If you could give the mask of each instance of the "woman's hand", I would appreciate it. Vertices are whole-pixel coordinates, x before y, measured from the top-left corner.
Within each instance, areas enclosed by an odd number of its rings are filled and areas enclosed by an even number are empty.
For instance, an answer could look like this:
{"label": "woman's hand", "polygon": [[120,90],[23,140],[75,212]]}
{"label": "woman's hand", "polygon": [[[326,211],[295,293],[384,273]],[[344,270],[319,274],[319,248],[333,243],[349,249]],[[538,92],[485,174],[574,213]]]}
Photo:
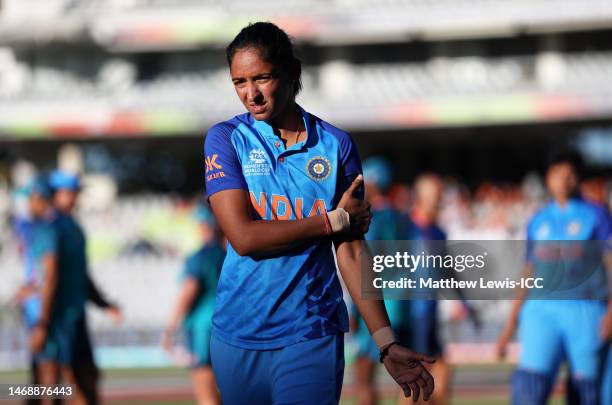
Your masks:
{"label": "woman's hand", "polygon": [[421,362],[432,363],[436,360],[422,354],[416,353],[397,343],[393,343],[388,349],[388,354],[384,357],[383,364],[389,373],[402,389],[406,397],[412,396],[413,401],[418,401],[422,388],[423,392],[423,398],[426,402],[434,391],[434,379]]}
{"label": "woman's hand", "polygon": [[372,216],[371,211],[371,205],[366,201],[356,196],[358,189],[363,186],[363,175],[358,175],[349,187],[344,193],[338,205],[338,208],[342,208],[347,211],[350,217],[350,233],[364,234],[368,231]]}

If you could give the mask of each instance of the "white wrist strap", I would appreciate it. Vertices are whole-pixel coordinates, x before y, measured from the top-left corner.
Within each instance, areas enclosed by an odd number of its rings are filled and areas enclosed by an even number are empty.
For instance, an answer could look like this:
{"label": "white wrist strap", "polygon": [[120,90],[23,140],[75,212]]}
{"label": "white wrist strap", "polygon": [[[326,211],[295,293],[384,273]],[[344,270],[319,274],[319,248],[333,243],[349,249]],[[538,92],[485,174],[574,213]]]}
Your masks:
{"label": "white wrist strap", "polygon": [[397,337],[391,327],[384,327],[379,329],[372,334],[372,337],[380,351],[392,343],[397,341]]}
{"label": "white wrist strap", "polygon": [[350,225],[350,217],[347,211],[342,208],[337,208],[337,209],[327,212],[327,214],[333,233],[343,232],[349,229]]}

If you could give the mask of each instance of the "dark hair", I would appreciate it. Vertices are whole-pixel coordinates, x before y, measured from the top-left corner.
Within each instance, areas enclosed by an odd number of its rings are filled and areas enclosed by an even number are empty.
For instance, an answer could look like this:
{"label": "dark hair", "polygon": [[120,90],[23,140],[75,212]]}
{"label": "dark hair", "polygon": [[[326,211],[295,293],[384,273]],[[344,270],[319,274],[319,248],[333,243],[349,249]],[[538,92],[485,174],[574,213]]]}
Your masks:
{"label": "dark hair", "polygon": [[567,148],[555,150],[549,157],[547,167],[549,168],[555,165],[566,163],[570,164],[578,176],[583,172],[583,160],[581,155],[576,150]]}
{"label": "dark hair", "polygon": [[298,72],[298,77],[294,84],[293,90],[294,96],[298,94],[302,88],[301,77],[301,61],[295,56],[293,45],[290,38],[287,33],[274,24],[269,22],[256,22],[244,27],[226,48],[226,55],[227,61],[230,66],[235,53],[239,50],[250,48],[256,49],[264,60],[278,67],[291,74],[296,68]]}

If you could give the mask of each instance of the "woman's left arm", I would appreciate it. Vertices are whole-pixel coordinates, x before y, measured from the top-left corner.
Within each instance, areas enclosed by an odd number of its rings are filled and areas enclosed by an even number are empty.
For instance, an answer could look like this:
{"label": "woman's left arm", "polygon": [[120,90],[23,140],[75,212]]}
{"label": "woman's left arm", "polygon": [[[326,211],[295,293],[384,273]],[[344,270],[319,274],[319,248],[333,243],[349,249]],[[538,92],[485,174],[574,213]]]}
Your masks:
{"label": "woman's left arm", "polygon": [[367,300],[362,298],[361,291],[362,272],[372,268],[372,257],[364,241],[360,239],[346,239],[335,241],[337,261],[341,275],[358,310],[365,322],[372,336],[382,353],[385,353],[383,362],[387,370],[403,390],[406,397],[412,396],[415,401],[419,398],[421,389],[423,389],[423,399],[428,400],[434,389],[433,377],[420,362],[432,363],[433,359],[421,354],[413,352],[397,343],[393,334],[383,300]]}

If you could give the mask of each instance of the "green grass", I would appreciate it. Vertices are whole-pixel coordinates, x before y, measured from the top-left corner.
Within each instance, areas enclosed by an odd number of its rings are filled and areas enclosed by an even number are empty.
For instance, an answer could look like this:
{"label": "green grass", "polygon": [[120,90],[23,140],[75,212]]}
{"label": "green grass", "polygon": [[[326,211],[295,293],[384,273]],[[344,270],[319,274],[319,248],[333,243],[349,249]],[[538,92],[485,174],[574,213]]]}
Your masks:
{"label": "green grass", "polygon": [[[106,381],[129,379],[133,378],[137,380],[151,378],[162,381],[164,377],[189,380],[189,370],[178,368],[152,368],[150,369],[103,369],[104,377]],[[487,393],[482,395],[456,395],[450,405],[507,405],[508,399],[503,396]],[[158,398],[152,401],[145,394],[142,399],[121,399],[104,401],[109,405],[179,405],[190,405],[195,402],[187,400],[182,396],[175,400]],[[463,365],[458,368],[463,372],[485,373],[503,370],[509,371],[514,365],[502,364],[492,365]],[[0,372],[0,382],[12,382],[21,383],[29,381],[28,370],[18,370],[9,372]],[[387,397],[380,402],[381,405],[390,405],[395,404],[395,398]],[[560,405],[564,403],[559,395],[548,404],[551,405]],[[352,398],[341,401],[341,405],[353,405],[357,402]]]}

